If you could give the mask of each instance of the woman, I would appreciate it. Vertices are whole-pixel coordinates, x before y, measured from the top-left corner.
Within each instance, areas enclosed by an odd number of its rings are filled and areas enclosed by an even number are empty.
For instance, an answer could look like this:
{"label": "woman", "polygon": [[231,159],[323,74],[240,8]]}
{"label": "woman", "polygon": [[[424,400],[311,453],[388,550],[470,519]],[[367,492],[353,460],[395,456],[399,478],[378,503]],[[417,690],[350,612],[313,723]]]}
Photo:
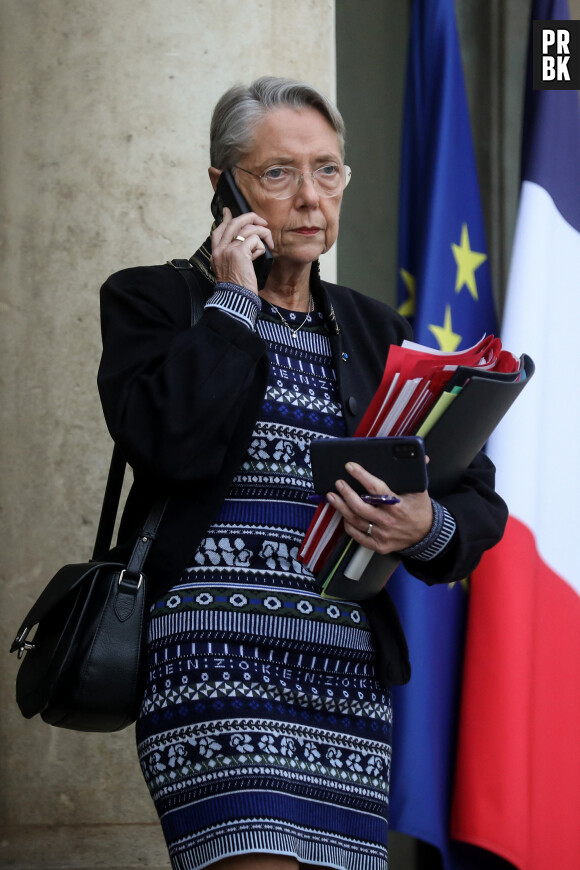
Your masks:
{"label": "woman", "polygon": [[[338,111],[316,90],[301,83],[266,77],[247,87],[234,87],[219,100],[212,119],[210,179],[215,190],[220,174],[228,168],[253,211],[233,218],[230,210],[192,259],[194,283],[206,302],[201,319],[191,327],[188,296],[181,276],[169,265],[125,270],[110,277],[102,291],[104,350],[98,381],[108,426],[134,468],[135,480],[120,530],[119,556],[128,552],[154,496],[170,492],[170,502],[147,569],[152,586],[147,683],[136,735],[141,765],[161,819],[174,868],[285,870],[312,867],[386,870],[391,719],[390,684],[407,680],[409,669],[404,638],[386,591],[367,607],[322,599],[297,553],[312,516],[309,444],[313,438],[352,435],[380,380],[389,346],[411,336],[409,324],[385,304],[320,280],[316,260],[336,241],[342,196],[351,172],[344,164],[344,127]],[[366,506],[344,480],[327,497],[342,515],[347,533],[379,553],[398,552],[410,572],[431,584],[463,578],[502,534],[507,510],[493,489],[494,468],[480,455],[465,475],[459,491],[435,504],[426,493],[401,495],[396,507]],[[264,289],[259,292],[253,264],[268,245],[275,258]],[[389,485],[356,466],[350,472],[369,492],[389,493]]]}

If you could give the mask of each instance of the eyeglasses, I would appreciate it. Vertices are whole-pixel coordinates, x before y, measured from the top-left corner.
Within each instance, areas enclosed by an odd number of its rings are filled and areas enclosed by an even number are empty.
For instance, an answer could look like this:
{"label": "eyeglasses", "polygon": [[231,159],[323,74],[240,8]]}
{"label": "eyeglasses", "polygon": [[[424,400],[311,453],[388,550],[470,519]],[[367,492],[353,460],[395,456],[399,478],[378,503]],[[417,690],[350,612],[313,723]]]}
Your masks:
{"label": "eyeglasses", "polygon": [[294,196],[300,188],[304,177],[311,176],[314,186],[321,197],[327,198],[339,195],[349,183],[351,176],[351,170],[348,166],[332,163],[321,166],[313,172],[302,172],[294,166],[270,166],[261,176],[237,165],[233,167],[258,179],[269,196],[282,200]]}

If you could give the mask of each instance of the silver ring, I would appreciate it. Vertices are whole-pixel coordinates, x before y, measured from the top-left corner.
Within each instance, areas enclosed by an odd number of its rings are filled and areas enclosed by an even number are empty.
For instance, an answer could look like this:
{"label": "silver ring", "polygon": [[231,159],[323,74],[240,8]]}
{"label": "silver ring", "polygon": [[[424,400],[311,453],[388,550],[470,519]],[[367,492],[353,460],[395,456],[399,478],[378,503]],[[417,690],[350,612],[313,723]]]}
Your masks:
{"label": "silver ring", "polygon": [[238,235],[231,241],[236,241],[245,242],[246,238],[240,235]]}
{"label": "silver ring", "polygon": [[372,537],[373,524],[371,523],[369,523],[369,525],[366,531],[366,535],[370,537],[371,535]]}

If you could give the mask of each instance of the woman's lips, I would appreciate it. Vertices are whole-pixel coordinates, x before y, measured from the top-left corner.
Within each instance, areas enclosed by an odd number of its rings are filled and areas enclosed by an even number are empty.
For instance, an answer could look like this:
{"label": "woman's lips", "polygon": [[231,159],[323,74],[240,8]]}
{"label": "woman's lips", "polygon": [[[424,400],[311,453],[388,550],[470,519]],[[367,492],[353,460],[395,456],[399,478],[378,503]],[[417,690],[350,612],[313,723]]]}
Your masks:
{"label": "woman's lips", "polygon": [[298,233],[302,235],[308,235],[306,236],[314,235],[320,232],[321,227],[299,227],[294,229],[294,232]]}

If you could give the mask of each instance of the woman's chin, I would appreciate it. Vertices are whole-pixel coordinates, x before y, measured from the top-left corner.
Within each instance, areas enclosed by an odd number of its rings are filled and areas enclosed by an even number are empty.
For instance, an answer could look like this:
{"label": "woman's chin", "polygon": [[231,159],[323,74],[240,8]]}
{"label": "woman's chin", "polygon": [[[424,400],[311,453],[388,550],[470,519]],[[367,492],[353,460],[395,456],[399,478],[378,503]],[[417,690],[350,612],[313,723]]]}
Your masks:
{"label": "woman's chin", "polygon": [[291,245],[284,245],[282,250],[274,254],[276,260],[297,266],[301,265],[305,267],[313,263],[322,254],[328,249],[323,239],[317,238],[307,237],[304,239],[299,239]]}

